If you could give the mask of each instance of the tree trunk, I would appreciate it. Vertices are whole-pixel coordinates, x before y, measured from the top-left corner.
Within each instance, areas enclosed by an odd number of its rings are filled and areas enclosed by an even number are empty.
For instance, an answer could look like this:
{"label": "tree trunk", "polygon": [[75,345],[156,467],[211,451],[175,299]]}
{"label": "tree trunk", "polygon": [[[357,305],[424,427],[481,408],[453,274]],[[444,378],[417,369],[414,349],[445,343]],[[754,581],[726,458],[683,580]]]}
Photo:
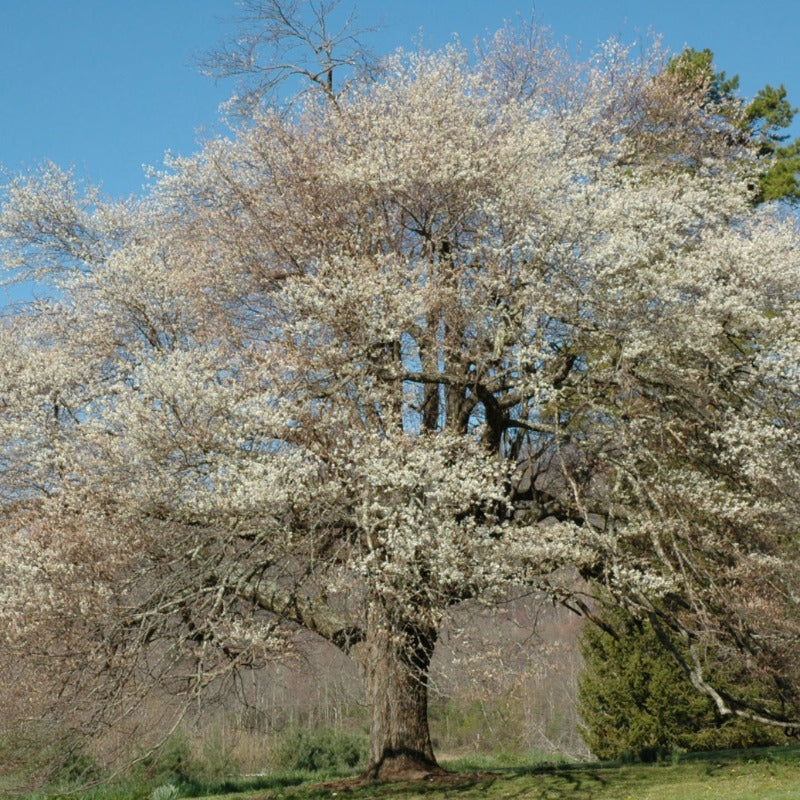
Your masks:
{"label": "tree trunk", "polygon": [[370,716],[370,739],[369,764],[365,774],[373,779],[390,780],[419,778],[440,770],[434,757],[428,725],[428,670],[436,638],[436,630],[423,628],[405,621],[390,621],[379,601],[373,601],[368,612],[366,637],[362,667]]}

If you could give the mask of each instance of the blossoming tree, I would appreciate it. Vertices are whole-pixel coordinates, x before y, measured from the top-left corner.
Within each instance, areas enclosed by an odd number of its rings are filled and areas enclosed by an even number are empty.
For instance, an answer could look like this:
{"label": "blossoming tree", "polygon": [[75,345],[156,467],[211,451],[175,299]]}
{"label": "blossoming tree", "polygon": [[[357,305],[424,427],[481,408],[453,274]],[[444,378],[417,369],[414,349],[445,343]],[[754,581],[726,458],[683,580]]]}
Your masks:
{"label": "blossoming tree", "polygon": [[[40,654],[99,708],[121,717],[151,682],[197,693],[232,667],[253,666],[287,652],[297,626],[320,635],[357,660],[364,678],[371,728],[369,775],[384,778],[436,769],[427,723],[427,670],[447,609],[472,598],[491,603],[514,585],[533,587],[588,615],[593,584],[685,643],[683,667],[724,712],[750,714],[788,726],[797,703],[798,392],[800,388],[800,264],[794,220],[749,202],[750,156],[722,148],[727,122],[678,98],[663,114],[664,83],[613,45],[579,70],[566,65],[551,51],[524,52],[501,36],[476,64],[459,48],[392,58],[380,80],[353,81],[336,99],[312,97],[290,115],[263,110],[228,138],[209,142],[194,158],[173,160],[141,201],[114,205],[52,166],[9,184],[0,223],[7,271],[51,285],[53,291],[5,316],[2,327],[2,515],[0,612],[5,648],[32,657]],[[720,694],[707,677],[708,662],[734,655],[776,687],[760,704]]]}

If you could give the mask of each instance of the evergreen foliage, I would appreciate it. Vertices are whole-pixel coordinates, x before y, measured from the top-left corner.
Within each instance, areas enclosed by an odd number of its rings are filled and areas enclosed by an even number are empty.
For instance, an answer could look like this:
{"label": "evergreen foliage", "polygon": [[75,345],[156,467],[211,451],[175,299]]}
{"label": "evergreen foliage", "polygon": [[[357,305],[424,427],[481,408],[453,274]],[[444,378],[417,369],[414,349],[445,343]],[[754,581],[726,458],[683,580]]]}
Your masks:
{"label": "evergreen foliage", "polygon": [[591,751],[600,759],[635,759],[653,761],[675,751],[698,751],[760,746],[785,742],[785,737],[780,732],[757,723],[737,718],[719,719],[710,698],[697,692],[664,647],[650,623],[625,616],[622,611],[606,611],[605,618],[619,635],[613,635],[595,626],[587,627],[582,640],[582,650],[586,664],[579,686],[579,706],[584,723],[582,734]]}
{"label": "evergreen foliage", "polygon": [[714,71],[713,52],[708,48],[698,51],[687,47],[683,52],[671,59],[667,67],[667,73],[677,78],[687,93],[702,92],[701,107],[715,107],[724,118],[728,119],[743,138],[743,143],[754,146],[760,158],[764,159],[765,167],[759,176],[759,189],[755,198],[757,203],[780,200],[795,204],[800,200],[800,138],[790,142],[786,131],[791,125],[797,111],[788,101],[786,87],[782,84],[777,88],[768,84],[761,88],[750,102],[743,102],[736,95],[739,85],[739,75],[727,78],[725,71]]}

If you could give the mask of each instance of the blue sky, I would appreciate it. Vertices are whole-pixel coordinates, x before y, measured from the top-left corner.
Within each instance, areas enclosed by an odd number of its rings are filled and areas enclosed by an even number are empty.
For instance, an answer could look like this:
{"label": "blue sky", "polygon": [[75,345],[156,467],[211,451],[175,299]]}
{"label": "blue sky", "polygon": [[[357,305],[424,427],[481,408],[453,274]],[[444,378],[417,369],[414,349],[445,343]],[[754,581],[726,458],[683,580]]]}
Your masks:
{"label": "blue sky", "polygon": [[[217,84],[197,73],[195,58],[235,30],[236,0],[0,0],[0,106],[3,110],[0,132],[0,164],[13,174],[50,159],[101,185],[111,197],[141,192],[145,164],[158,166],[165,152],[194,153],[204,132],[214,131],[219,105],[231,92],[232,84]],[[774,0],[763,12],[750,0],[536,0],[535,4],[516,0],[363,0],[356,5],[362,24],[377,22],[384,27],[369,41],[378,53],[412,45],[421,29],[427,46],[436,48],[458,34],[465,43],[493,31],[520,12],[526,18],[533,8],[540,23],[549,27],[557,39],[590,48],[614,34],[628,42],[655,30],[671,49],[710,47],[715,53],[718,67],[741,76],[743,94],[750,95],[766,82],[786,84],[791,101],[800,106],[800,51],[795,40],[800,24],[800,1]]]}

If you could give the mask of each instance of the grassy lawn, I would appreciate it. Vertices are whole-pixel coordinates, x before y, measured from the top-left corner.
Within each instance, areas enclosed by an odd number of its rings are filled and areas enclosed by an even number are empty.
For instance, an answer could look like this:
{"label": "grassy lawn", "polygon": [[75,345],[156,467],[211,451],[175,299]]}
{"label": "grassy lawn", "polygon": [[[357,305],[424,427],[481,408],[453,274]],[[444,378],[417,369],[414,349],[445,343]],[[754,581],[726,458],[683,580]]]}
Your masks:
{"label": "grassy lawn", "polygon": [[678,764],[609,766],[601,765],[568,765],[549,767],[503,768],[490,772],[460,772],[469,765],[459,765],[459,772],[444,784],[430,782],[352,787],[341,783],[288,785],[217,796],[229,800],[366,800],[372,798],[387,800],[471,800],[476,797],[491,800],[800,800],[800,748],[772,748],[762,751],[716,754],[684,759]]}
{"label": "grassy lawn", "polygon": [[[236,781],[203,794],[216,800],[388,800],[559,800],[800,800],[800,746],[686,756],[677,763],[655,765],[563,764],[559,765],[497,766],[486,760],[453,762],[447,766],[452,773],[441,780],[399,784],[356,785],[341,778],[320,783],[320,777],[308,773],[266,776],[240,783]],[[99,788],[70,795],[80,800],[149,800],[151,788],[129,784]],[[41,793],[36,800],[44,800],[49,794]],[[197,793],[183,791],[181,797]]]}

